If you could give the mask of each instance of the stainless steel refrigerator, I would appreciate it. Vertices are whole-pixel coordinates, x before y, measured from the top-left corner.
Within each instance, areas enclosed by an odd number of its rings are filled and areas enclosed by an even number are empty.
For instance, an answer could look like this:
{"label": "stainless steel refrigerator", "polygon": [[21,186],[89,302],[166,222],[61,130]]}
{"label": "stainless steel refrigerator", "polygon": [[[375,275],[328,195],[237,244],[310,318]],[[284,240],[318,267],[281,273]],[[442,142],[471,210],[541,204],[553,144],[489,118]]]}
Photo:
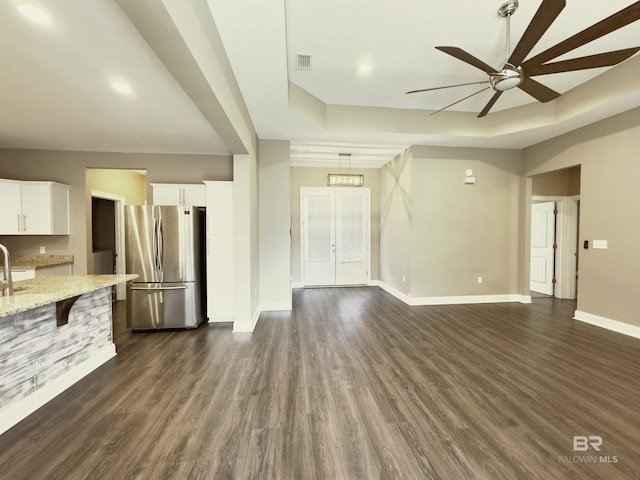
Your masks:
{"label": "stainless steel refrigerator", "polygon": [[126,272],[138,274],[137,279],[127,284],[127,327],[133,330],[180,328],[196,328],[205,318],[206,293],[205,256],[205,210],[197,207],[144,205],[125,206],[126,233]]}

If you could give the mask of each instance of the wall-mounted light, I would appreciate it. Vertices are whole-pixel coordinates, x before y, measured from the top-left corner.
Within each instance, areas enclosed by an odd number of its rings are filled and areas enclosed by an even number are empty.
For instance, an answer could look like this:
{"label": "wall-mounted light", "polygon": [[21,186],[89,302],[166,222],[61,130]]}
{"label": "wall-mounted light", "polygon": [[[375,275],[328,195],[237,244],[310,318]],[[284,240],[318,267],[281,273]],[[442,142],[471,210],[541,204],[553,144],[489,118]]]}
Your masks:
{"label": "wall-mounted light", "polygon": [[349,168],[349,173],[346,174],[342,173],[337,174],[333,173],[327,174],[327,186],[345,186],[360,187],[364,186],[364,174],[351,174],[351,153],[339,153],[340,163],[340,171],[342,171],[342,159],[348,160]]}

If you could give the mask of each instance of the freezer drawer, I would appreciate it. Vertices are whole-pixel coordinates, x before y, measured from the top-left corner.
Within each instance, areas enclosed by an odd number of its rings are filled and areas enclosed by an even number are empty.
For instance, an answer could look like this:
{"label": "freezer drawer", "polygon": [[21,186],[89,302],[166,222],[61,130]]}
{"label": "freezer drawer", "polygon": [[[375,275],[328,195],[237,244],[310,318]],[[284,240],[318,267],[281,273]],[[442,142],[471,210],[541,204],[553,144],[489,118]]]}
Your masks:
{"label": "freezer drawer", "polygon": [[195,287],[193,283],[177,284],[144,284],[128,283],[127,288],[127,327],[134,330],[178,328],[196,328],[202,319],[197,310]]}

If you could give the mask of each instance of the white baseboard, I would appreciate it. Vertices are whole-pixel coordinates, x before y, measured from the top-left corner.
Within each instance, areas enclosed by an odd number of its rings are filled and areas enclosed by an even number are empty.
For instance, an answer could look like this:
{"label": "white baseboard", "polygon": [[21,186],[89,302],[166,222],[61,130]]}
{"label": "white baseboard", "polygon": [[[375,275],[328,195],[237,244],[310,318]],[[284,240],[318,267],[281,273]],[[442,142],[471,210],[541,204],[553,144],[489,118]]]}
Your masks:
{"label": "white baseboard", "polygon": [[115,344],[101,349],[96,354],[32,393],[28,396],[4,408],[0,413],[0,434],[5,432],[51,400],[112,358],[116,356]]}
{"label": "white baseboard", "polygon": [[292,302],[290,301],[288,302],[282,302],[264,303],[260,305],[261,312],[274,311],[292,311]]}
{"label": "white baseboard", "polygon": [[215,318],[209,318],[207,322],[209,324],[228,323],[232,322],[234,321],[234,317],[219,317]]}
{"label": "white baseboard", "polygon": [[260,309],[257,309],[250,320],[242,321],[238,321],[236,319],[233,323],[233,333],[252,333],[254,330],[259,318],[261,312]]}
{"label": "white baseboard", "polygon": [[615,320],[610,319],[578,310],[576,310],[573,318],[580,321],[613,331],[637,338],[640,338],[640,326],[633,325]]}
{"label": "white baseboard", "polygon": [[383,282],[378,280],[377,282],[379,287],[397,298],[410,306],[412,300],[410,295],[406,294]]}
{"label": "white baseboard", "polygon": [[[445,305],[466,304],[499,303],[519,302],[520,303],[532,303],[531,297],[527,295],[512,294],[494,295],[479,295],[457,296],[421,297],[412,297],[380,281],[374,281],[384,290],[411,306]],[[375,283],[371,282],[372,286]]]}
{"label": "white baseboard", "polygon": [[291,284],[291,288],[293,289],[297,289],[304,288],[304,284],[301,282],[294,282]]}
{"label": "white baseboard", "polygon": [[504,294],[500,295],[479,295],[457,296],[425,297],[412,297],[410,305],[414,306],[433,305],[446,305],[469,304],[500,303],[507,303],[514,302],[525,303],[522,295],[512,294]]}

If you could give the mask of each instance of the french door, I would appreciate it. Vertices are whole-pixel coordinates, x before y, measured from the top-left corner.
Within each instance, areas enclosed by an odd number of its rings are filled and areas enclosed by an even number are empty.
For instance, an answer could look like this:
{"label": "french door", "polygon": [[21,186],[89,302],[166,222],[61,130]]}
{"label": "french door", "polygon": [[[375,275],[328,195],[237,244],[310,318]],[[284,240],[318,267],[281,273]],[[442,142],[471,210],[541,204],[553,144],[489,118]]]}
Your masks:
{"label": "french door", "polygon": [[304,286],[364,285],[368,283],[370,276],[370,190],[365,188],[350,188],[346,187],[326,188],[302,187],[301,192],[302,275]]}

